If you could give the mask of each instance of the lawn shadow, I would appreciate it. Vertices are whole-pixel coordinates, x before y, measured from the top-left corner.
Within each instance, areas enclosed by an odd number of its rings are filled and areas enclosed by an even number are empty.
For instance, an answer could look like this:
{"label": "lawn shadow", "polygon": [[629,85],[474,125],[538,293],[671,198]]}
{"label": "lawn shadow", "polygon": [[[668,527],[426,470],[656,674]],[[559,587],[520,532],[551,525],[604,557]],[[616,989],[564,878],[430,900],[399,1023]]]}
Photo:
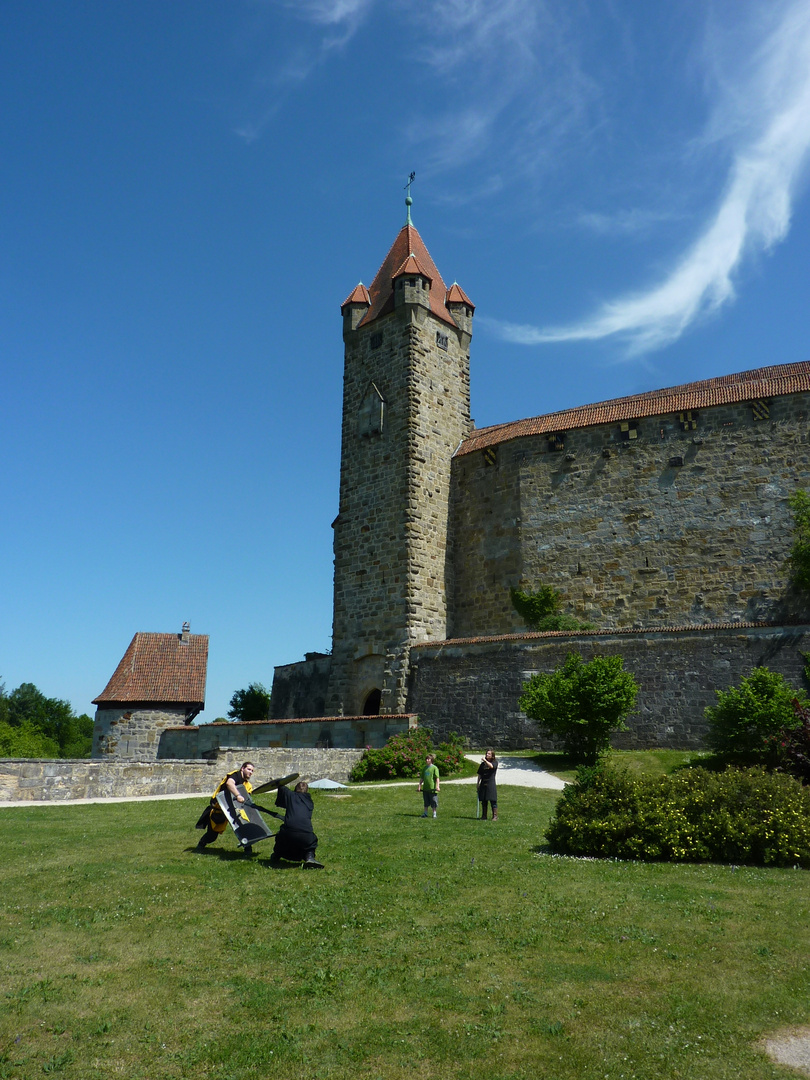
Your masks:
{"label": "lawn shadow", "polygon": [[244,860],[253,858],[253,856],[246,856],[243,851],[228,849],[219,849],[208,847],[201,849],[195,845],[184,848],[184,852],[189,852],[204,856],[215,857],[222,861]]}

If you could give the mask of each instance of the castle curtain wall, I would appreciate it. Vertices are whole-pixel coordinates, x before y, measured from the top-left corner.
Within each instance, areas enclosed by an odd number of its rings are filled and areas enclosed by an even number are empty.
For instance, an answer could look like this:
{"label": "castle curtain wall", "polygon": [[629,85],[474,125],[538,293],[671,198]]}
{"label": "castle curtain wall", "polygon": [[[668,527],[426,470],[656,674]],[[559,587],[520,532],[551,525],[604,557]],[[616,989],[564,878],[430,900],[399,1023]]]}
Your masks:
{"label": "castle curtain wall", "polygon": [[800,392],[771,399],[768,418],[756,420],[753,403],[704,408],[686,431],[678,414],[638,420],[631,438],[615,423],[569,431],[556,440],[544,434],[514,439],[487,450],[455,457],[453,465],[453,512],[454,576],[452,634],[454,638],[521,632],[525,627],[509,602],[510,585],[530,590],[546,583],[565,597],[564,610],[603,628],[807,618],[807,603],[790,597],[785,562],[792,542],[793,520],[786,498],[798,488],[810,488],[807,423],[810,395]]}
{"label": "castle curtain wall", "polygon": [[620,656],[640,685],[636,712],[628,719],[628,731],[613,737],[615,748],[651,748],[702,749],[706,732],[705,707],[716,704],[715,689],[725,690],[761,664],[782,674],[793,687],[802,687],[804,662],[802,652],[810,649],[810,625],[790,627],[713,627],[654,632],[644,631],[574,635],[537,635],[417,646],[411,650],[409,708],[420,715],[420,722],[431,728],[435,740],[445,739],[450,732],[464,733],[474,746],[502,749],[530,747],[555,748],[517,708],[523,683],[536,672],[549,672],[563,663],[568,653],[576,650],[587,662],[597,655]]}

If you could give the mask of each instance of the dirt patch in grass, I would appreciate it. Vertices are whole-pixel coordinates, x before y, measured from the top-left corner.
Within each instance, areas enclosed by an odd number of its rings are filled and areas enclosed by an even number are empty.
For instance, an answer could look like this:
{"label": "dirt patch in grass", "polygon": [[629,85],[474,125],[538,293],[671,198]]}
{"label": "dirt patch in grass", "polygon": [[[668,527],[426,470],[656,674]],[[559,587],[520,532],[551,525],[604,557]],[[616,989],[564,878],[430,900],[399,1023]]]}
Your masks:
{"label": "dirt patch in grass", "polygon": [[795,1069],[805,1076],[810,1076],[810,1026],[805,1027],[785,1029],[766,1039],[763,1044],[766,1051],[770,1058],[778,1064],[785,1065]]}

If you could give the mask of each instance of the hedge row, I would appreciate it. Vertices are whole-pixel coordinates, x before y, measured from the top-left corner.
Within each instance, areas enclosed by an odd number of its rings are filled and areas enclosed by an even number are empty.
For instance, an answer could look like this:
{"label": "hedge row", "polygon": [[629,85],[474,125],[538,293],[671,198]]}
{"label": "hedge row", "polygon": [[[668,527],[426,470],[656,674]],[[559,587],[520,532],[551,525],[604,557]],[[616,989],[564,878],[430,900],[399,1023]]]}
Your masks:
{"label": "hedge row", "polygon": [[545,836],[553,852],[561,854],[625,859],[723,862],[739,864],[810,867],[810,790],[788,775],[769,774],[760,769],[729,769],[718,774],[702,768],[685,769],[661,778],[636,777],[604,765],[580,770],[576,782],[566,788]]}

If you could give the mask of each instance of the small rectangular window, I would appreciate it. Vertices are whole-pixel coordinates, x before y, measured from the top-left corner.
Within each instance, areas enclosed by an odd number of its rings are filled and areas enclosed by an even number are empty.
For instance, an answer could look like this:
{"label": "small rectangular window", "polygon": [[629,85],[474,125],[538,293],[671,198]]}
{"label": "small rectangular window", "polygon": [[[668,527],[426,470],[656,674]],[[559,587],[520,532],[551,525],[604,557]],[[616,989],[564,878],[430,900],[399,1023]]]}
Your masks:
{"label": "small rectangular window", "polygon": [[373,350],[379,349],[382,344],[383,340],[383,334],[380,332],[371,335],[370,342],[370,348]]}
{"label": "small rectangular window", "polygon": [[448,349],[448,335],[442,333],[438,331],[436,333],[436,343],[439,348],[445,351],[449,350]]}

